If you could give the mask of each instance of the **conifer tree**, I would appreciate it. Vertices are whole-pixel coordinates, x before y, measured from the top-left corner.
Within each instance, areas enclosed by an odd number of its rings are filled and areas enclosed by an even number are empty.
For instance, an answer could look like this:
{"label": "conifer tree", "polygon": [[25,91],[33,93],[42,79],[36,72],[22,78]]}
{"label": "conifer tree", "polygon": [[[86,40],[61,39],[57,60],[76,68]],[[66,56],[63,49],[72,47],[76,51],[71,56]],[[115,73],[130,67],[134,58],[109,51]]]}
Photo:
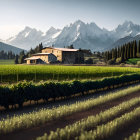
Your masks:
{"label": "conifer tree", "polygon": [[128,43],[127,46],[127,59],[131,58],[130,57],[130,43]]}
{"label": "conifer tree", "polygon": [[137,50],[137,42],[136,41],[137,40],[133,41],[133,58],[136,58]]}
{"label": "conifer tree", "polygon": [[112,58],[113,59],[115,59],[115,53],[114,49],[111,50]]}
{"label": "conifer tree", "polygon": [[122,45],[121,50],[121,60],[123,63],[124,59],[124,47]]}
{"label": "conifer tree", "polygon": [[18,55],[16,55],[15,58],[15,64],[18,64]]}
{"label": "conifer tree", "polygon": [[127,60],[127,48],[126,43],[123,47],[124,51],[124,60]]}
{"label": "conifer tree", "polygon": [[115,59],[117,59],[117,48],[115,48],[114,53]]}
{"label": "conifer tree", "polygon": [[130,58],[133,58],[133,43],[131,41],[130,46]]}
{"label": "conifer tree", "polygon": [[140,57],[140,41],[139,39],[137,50],[137,57]]}

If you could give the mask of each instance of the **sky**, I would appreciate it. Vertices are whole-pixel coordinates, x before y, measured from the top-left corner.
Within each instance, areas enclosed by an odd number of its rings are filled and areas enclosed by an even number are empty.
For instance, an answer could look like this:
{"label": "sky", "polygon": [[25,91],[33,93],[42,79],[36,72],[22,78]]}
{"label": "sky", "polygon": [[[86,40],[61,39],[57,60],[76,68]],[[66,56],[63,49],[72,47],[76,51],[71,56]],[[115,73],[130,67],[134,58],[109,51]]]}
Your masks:
{"label": "sky", "polygon": [[62,28],[66,25],[72,23],[77,20],[79,19],[85,22],[86,23],[95,22],[99,27],[104,28],[111,30],[115,28],[120,24],[121,24],[126,20],[134,22],[136,24],[140,24],[140,20],[139,16],[140,10],[140,0],[0,0],[0,39],[4,40],[16,34],[27,26],[32,27],[30,28],[35,28],[44,32],[45,32],[52,26],[56,28]]}

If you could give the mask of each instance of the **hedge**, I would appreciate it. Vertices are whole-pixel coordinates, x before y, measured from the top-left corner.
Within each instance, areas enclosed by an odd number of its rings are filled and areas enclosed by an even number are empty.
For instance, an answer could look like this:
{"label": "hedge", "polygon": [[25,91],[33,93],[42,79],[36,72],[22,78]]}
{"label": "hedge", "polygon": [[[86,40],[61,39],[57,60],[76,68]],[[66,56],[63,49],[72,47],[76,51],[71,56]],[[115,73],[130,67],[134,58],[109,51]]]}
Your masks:
{"label": "hedge", "polygon": [[0,106],[3,106],[8,109],[9,105],[13,105],[18,104],[20,108],[21,106],[22,108],[23,103],[27,101],[31,101],[32,100],[37,101],[41,99],[48,101],[48,99],[53,98],[54,100],[59,97],[69,97],[78,93],[82,93],[87,92],[91,90],[95,90],[113,87],[116,85],[120,85],[129,84],[132,82],[139,82],[140,80],[140,74],[130,74],[126,75],[123,75],[114,77],[99,79],[101,80],[91,80],[77,81],[57,82],[47,82],[41,83],[36,84],[32,82],[27,82],[25,81],[14,84],[10,86],[0,86]]}

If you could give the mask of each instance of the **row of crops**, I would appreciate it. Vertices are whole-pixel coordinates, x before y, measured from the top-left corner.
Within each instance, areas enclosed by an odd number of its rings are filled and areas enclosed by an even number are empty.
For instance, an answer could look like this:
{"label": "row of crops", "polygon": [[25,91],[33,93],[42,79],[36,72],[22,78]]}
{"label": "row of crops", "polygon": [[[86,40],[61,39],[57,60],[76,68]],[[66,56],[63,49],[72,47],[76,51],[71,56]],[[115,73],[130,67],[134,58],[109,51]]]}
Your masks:
{"label": "row of crops", "polygon": [[[57,131],[52,131],[49,135],[45,134],[43,134],[45,135],[36,139],[39,140],[57,140],[55,139],[62,140],[70,140],[79,135],[80,136],[75,139],[85,140],[100,139],[104,139],[115,133],[116,129],[120,129],[121,125],[124,125],[128,123],[128,121],[135,119],[137,118],[135,117],[140,117],[140,112],[138,114],[137,111],[140,111],[140,108],[140,107],[133,111],[133,112],[126,114],[121,117],[114,120],[110,122],[105,125],[101,125],[99,124],[104,123],[106,122],[112,118],[116,117],[126,111],[130,109],[129,108],[136,106],[138,104],[140,104],[140,98],[134,98],[129,101],[121,103],[121,104],[114,107],[98,114],[95,116],[90,116],[87,118],[77,122],[71,125],[69,125],[63,128],[58,128]],[[91,130],[97,126],[98,125],[99,125],[97,128],[96,130],[87,132],[89,131],[86,130]]]}
{"label": "row of crops", "polygon": [[139,128],[137,132],[132,134],[132,135],[127,138],[124,139],[127,140],[140,140],[140,130]]}
{"label": "row of crops", "polygon": [[120,130],[125,128],[126,127],[127,127],[134,122],[140,117],[140,107],[137,108],[131,112],[129,113],[127,113],[123,115],[119,118],[117,118],[114,120],[105,124],[97,126],[98,127],[94,130],[81,132],[83,133],[76,139],[81,140],[97,140],[106,139],[112,136],[118,131],[120,131]]}
{"label": "row of crops", "polygon": [[77,93],[81,93],[82,96],[86,91],[86,93],[91,90],[92,90],[96,91],[101,89],[102,91],[106,89],[113,88],[117,86],[121,86],[133,83],[134,82],[139,82],[140,78],[140,74],[130,74],[126,75],[123,75],[114,77],[99,79],[101,80],[90,80],[63,82],[48,82],[40,83],[36,84],[31,82],[19,82],[18,84],[14,84],[9,86],[0,86],[0,105],[5,107],[6,108],[10,107],[8,106],[18,104],[20,108],[21,106],[22,108],[23,103],[27,101],[31,101],[32,100],[37,101],[41,99],[45,100],[43,101],[47,101],[51,98],[55,100],[57,98],[61,98],[63,97],[68,98],[77,94]]}
{"label": "row of crops", "polygon": [[[111,93],[101,97],[94,99],[90,99],[85,101],[74,103],[76,104],[61,106],[56,108],[50,109],[44,109],[37,112],[32,112],[32,113],[15,116],[11,118],[4,119],[0,121],[0,137],[5,134],[9,134],[12,132],[17,132],[19,129],[20,131],[34,127],[38,127],[52,120],[58,120],[63,117],[71,115],[78,112],[91,109],[94,107],[116,100],[120,99],[122,97],[131,96],[131,99],[127,101],[124,100],[123,102],[98,114],[94,116],[90,116],[84,119],[78,121],[73,124],[68,125],[63,128],[57,128],[56,131],[52,131],[48,134],[44,134],[44,136],[36,138],[38,139],[36,140],[66,140],[77,139],[81,140],[100,139],[107,139],[113,135],[119,130],[123,130],[126,127],[131,124],[140,117],[140,107],[136,107],[140,105],[140,96],[136,98],[133,98],[132,96],[135,92],[140,91],[140,86],[135,86],[137,87],[130,88],[123,90],[115,92],[117,93],[111,94]],[[130,108],[132,108],[132,111],[129,111]]]}
{"label": "row of crops", "polygon": [[26,80],[27,81],[33,81],[37,82],[41,80],[59,80],[57,81],[64,80],[72,80],[91,79],[95,79],[103,77],[118,76],[122,74],[124,74],[140,72],[140,71],[138,68],[112,67],[91,66],[72,66],[46,65],[4,65],[0,65],[0,81],[1,83],[10,82],[10,83],[15,82]]}
{"label": "row of crops", "polygon": [[140,86],[135,86],[137,87],[130,88],[120,91],[119,91],[114,94],[111,93],[104,96],[99,97],[101,98],[91,99],[82,102],[78,102],[74,104],[67,106],[66,105],[58,107],[59,108],[48,109],[44,109],[37,112],[29,113],[30,114],[25,114],[13,117],[13,118],[0,121],[0,134],[7,133],[23,128],[23,130],[25,126],[27,128],[40,124],[44,124],[44,123],[54,119],[58,119],[64,116],[67,116],[73,113],[85,110],[87,110],[101,104],[117,99],[121,97],[123,97],[127,95],[133,94],[133,92],[136,92],[140,90]]}

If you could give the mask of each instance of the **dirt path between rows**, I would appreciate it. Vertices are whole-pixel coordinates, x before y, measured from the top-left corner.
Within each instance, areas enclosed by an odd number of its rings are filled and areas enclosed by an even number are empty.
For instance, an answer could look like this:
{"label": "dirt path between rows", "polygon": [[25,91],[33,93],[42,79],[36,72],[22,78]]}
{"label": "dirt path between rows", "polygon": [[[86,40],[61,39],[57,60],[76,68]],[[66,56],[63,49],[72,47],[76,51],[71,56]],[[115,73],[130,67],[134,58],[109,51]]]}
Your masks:
{"label": "dirt path between rows", "polygon": [[[140,107],[140,103],[137,104],[130,108],[122,112],[117,114],[117,115],[110,118],[103,122],[101,122],[95,126],[90,128],[84,129],[87,131],[93,130],[97,129],[97,126],[102,125],[114,120],[115,119],[122,116],[123,114],[128,113],[135,109],[135,108]],[[72,136],[70,139],[71,140],[75,140],[75,136]],[[77,135],[76,136],[80,136],[81,133],[80,133]],[[115,140],[113,138],[109,140]],[[116,139],[119,140],[121,139]],[[120,133],[121,135],[121,132]],[[108,140],[108,139],[107,138],[107,140]],[[123,140],[124,140],[124,139],[123,138]]]}
{"label": "dirt path between rows", "polygon": [[41,136],[45,133],[49,133],[50,131],[54,131],[58,128],[62,128],[77,121],[87,117],[91,115],[95,115],[112,107],[118,105],[124,101],[127,101],[131,99],[136,97],[140,97],[140,91],[138,92],[136,92],[129,95],[127,95],[118,99],[113,100],[103,104],[99,105],[88,110],[75,113],[74,113],[71,115],[61,118],[60,119],[51,121],[37,127],[30,128],[28,129],[22,130],[15,132],[4,135],[1,135],[0,138],[2,140],[30,140],[34,139],[39,136]]}
{"label": "dirt path between rows", "polygon": [[138,120],[133,120],[135,121],[131,124],[127,125],[128,126],[124,128],[119,130],[118,132],[117,130],[117,133],[111,137],[106,140],[125,140],[123,139],[127,138],[132,135],[132,134],[137,132],[140,127],[140,118],[136,119]]}

